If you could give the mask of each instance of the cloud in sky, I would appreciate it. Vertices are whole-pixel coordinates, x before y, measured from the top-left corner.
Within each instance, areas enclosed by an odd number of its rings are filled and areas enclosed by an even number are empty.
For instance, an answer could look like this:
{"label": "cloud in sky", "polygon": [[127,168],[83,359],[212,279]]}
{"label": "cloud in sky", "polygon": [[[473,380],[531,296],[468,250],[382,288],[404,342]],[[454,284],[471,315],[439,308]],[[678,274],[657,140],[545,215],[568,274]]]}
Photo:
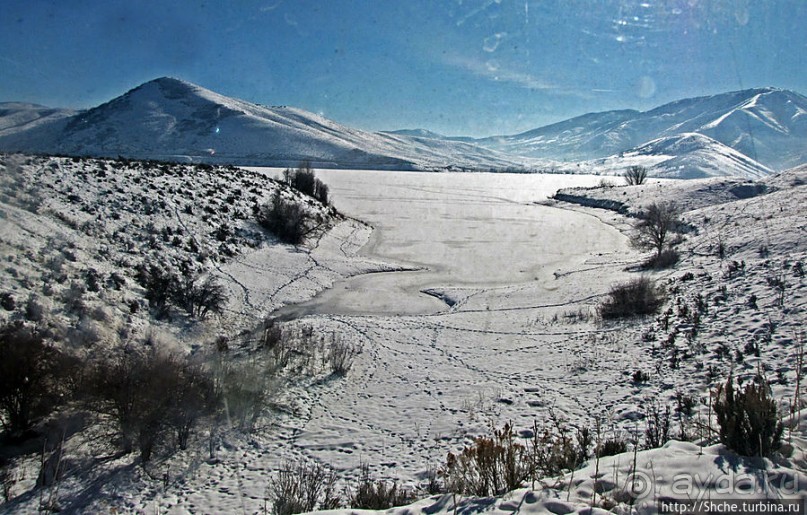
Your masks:
{"label": "cloud in sky", "polygon": [[465,71],[489,81],[509,84],[521,88],[532,91],[543,91],[559,95],[590,99],[591,94],[576,88],[559,84],[545,78],[523,71],[517,70],[502,64],[494,58],[482,59],[465,56],[458,53],[445,53],[442,59],[442,64]]}

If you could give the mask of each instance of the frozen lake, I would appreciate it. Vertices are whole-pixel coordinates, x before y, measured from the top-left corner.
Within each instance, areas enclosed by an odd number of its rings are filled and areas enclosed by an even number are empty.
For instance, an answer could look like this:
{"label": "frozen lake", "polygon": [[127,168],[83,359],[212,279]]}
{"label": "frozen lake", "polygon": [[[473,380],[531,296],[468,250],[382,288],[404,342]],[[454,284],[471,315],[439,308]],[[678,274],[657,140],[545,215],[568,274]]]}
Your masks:
{"label": "frozen lake", "polygon": [[[368,223],[375,228],[372,238],[362,251],[364,257],[418,270],[360,275],[341,282],[307,302],[284,308],[280,314],[292,315],[325,314],[366,314],[405,315],[428,314],[446,310],[447,304],[423,290],[443,291],[470,290],[538,281],[546,289],[554,288],[555,272],[572,269],[592,254],[613,252],[626,246],[626,238],[615,229],[586,214],[535,204],[563,187],[597,185],[603,178],[595,176],[478,173],[472,174],[332,170],[318,170],[316,175],[329,186],[332,202],[339,211]],[[268,170],[278,176],[280,170]]]}

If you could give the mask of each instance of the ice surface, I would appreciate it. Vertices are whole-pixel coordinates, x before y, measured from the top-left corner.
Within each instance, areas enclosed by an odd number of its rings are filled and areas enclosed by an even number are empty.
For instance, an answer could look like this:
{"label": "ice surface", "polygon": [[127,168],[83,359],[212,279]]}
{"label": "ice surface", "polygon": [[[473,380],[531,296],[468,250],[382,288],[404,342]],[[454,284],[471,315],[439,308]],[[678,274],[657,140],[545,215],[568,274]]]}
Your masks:
{"label": "ice surface", "polygon": [[308,314],[428,314],[446,310],[449,306],[423,290],[479,289],[537,282],[545,289],[554,288],[555,272],[578,263],[589,254],[609,252],[626,247],[626,238],[615,229],[588,215],[536,204],[552,194],[562,185],[592,186],[600,181],[600,177],[586,176],[474,174],[461,175],[402,172],[335,171],[318,171],[319,177],[329,184],[336,205],[340,210],[373,226],[376,230],[362,253],[366,257],[393,263],[414,271],[361,275],[339,283],[308,302],[287,308],[283,313]]}

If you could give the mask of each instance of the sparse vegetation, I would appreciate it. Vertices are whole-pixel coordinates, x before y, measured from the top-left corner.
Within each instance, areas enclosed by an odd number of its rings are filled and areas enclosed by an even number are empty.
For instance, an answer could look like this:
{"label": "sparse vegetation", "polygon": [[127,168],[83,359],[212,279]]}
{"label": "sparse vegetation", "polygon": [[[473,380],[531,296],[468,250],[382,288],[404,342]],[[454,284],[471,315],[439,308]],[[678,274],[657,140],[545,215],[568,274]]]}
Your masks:
{"label": "sparse vegetation", "polygon": [[329,201],[329,187],[316,177],[314,172],[311,167],[310,162],[304,161],[296,170],[288,169],[284,170],[283,177],[285,182],[293,188],[303,193],[316,199],[324,205],[328,205]]}
{"label": "sparse vegetation", "polygon": [[[369,331],[365,323],[345,319],[267,320],[264,325],[232,323],[248,311],[247,303],[266,305],[265,297],[244,295],[230,280],[228,260],[246,248],[260,246],[265,236],[245,213],[276,198],[298,204],[306,217],[303,240],[322,250],[314,238],[330,210],[278,183],[251,178],[225,193],[213,173],[203,189],[188,184],[188,173],[201,173],[204,168],[162,164],[145,165],[134,191],[131,170],[109,161],[102,201],[92,206],[95,193],[78,188],[74,181],[86,160],[78,159],[56,175],[73,193],[44,195],[54,200],[41,216],[65,203],[70,207],[52,218],[67,234],[28,248],[4,250],[4,295],[0,295],[0,326],[25,328],[40,340],[44,381],[29,372],[24,381],[49,387],[44,395],[32,398],[29,422],[11,429],[12,418],[0,398],[6,442],[42,450],[42,477],[56,478],[52,464],[64,455],[62,469],[74,485],[91,466],[93,474],[134,462],[144,464],[143,482],[158,484],[161,473],[169,497],[175,481],[199,486],[175,465],[196,467],[210,448],[209,467],[218,467],[217,452],[228,465],[243,456],[244,463],[281,423],[308,414],[317,393],[383,370],[375,367],[390,351],[407,361],[414,342],[428,333],[417,323],[377,325]],[[470,322],[459,331],[461,316],[471,320],[478,308],[493,318],[498,308],[481,294],[462,301],[448,331],[434,325],[432,344],[442,345],[448,332],[462,344],[479,342],[470,361],[460,345],[447,350],[473,367],[487,366],[482,346],[494,341],[496,350],[525,337],[543,346],[542,333],[562,334],[563,353],[578,353],[566,365],[571,381],[611,380],[634,408],[601,413],[608,429],[594,439],[584,425],[585,411],[571,410],[571,425],[551,419],[556,393],[513,381],[514,391],[480,391],[471,421],[503,418],[529,405],[539,418],[533,429],[510,426],[467,444],[476,451],[455,451],[453,465],[417,477],[429,494],[450,490],[449,485],[466,485],[468,494],[485,489],[492,495],[536,481],[551,489],[556,482],[540,480],[562,474],[560,496],[578,496],[576,470],[592,459],[661,445],[670,438],[715,444],[718,426],[727,446],[758,444],[735,452],[751,455],[775,454],[782,437],[772,393],[765,380],[721,385],[708,405],[704,393],[732,368],[747,378],[754,367],[772,376],[780,410],[791,413],[794,442],[799,442],[798,410],[803,407],[803,360],[795,354],[804,310],[802,252],[788,239],[787,245],[765,232],[765,258],[756,254],[763,236],[743,242],[746,220],[728,204],[722,219],[718,209],[692,218],[697,225],[721,223],[727,252],[715,254],[713,224],[679,248],[671,246],[675,230],[647,263],[650,268],[667,268],[686,255],[680,271],[658,274],[642,288],[629,283],[615,286],[595,309],[590,296],[573,303],[526,302],[533,326],[512,336],[491,323],[484,334]],[[366,446],[362,451],[370,463],[340,479],[328,465],[288,463],[281,467],[290,473],[265,492],[243,502],[249,511],[262,501],[277,513],[342,507],[383,509],[412,501],[411,492],[390,477]],[[0,462],[0,475],[7,497],[32,498],[37,452]],[[454,435],[415,419],[413,432],[400,431],[402,446],[463,446]],[[592,508],[627,499],[609,485],[617,466],[594,473]],[[21,356],[8,360],[5,347],[0,348],[0,383],[3,399],[16,370],[32,366]],[[415,376],[430,397],[455,410],[440,376]],[[667,297],[670,301],[660,316],[591,328],[586,322],[598,314],[606,320],[657,312]],[[112,386],[131,393],[139,409],[122,423]],[[630,199],[639,191],[620,188],[591,194]],[[608,392],[601,397],[579,400],[582,407],[610,404],[614,397]],[[305,262],[308,250],[283,247],[281,252]],[[610,271],[633,264],[604,254]],[[69,353],[86,357],[84,370],[70,367]],[[399,330],[386,349],[371,345]],[[766,219],[771,232],[786,224],[775,217]],[[303,280],[326,284],[329,279],[312,273]],[[288,287],[271,304],[298,292]],[[234,291],[232,314],[223,294]],[[738,406],[762,406],[752,416]],[[62,445],[57,434],[72,419]],[[364,415],[357,411],[343,415],[351,421]],[[87,170],[82,181],[101,176]],[[515,294],[508,305],[522,309]],[[760,390],[741,400],[751,386]],[[408,370],[418,371],[414,357]],[[252,470],[238,479],[259,475]]]}
{"label": "sparse vegetation", "polygon": [[52,408],[62,401],[62,395],[68,392],[67,388],[69,383],[66,379],[70,373],[73,364],[58,350],[47,345],[43,336],[39,331],[20,322],[10,322],[0,327],[0,411],[3,428],[13,437],[20,437],[30,430],[35,422],[49,413]]}
{"label": "sparse vegetation", "polygon": [[346,342],[334,335],[329,347],[328,354],[329,361],[334,374],[341,376],[345,376],[352,367],[355,358],[359,353],[359,349],[353,345]]}
{"label": "sparse vegetation", "polygon": [[286,461],[267,486],[267,497],[271,501],[274,513],[278,515],[290,515],[313,511],[317,509],[324,510],[335,509],[341,506],[342,502],[336,490],[337,475],[319,463],[307,464],[303,462],[296,462]]}
{"label": "sparse vegetation", "polygon": [[607,297],[599,306],[599,313],[604,320],[626,318],[641,315],[655,314],[664,302],[664,296],[658,287],[649,279],[644,276],[619,285],[612,287]]}
{"label": "sparse vegetation", "polygon": [[660,260],[663,252],[670,243],[670,236],[681,228],[680,211],[672,202],[654,202],[645,208],[639,216],[639,220],[634,226],[634,234],[631,241],[639,249],[653,249],[656,253],[656,260]]}
{"label": "sparse vegetation", "polygon": [[295,245],[302,243],[309,231],[312,220],[304,206],[297,202],[284,198],[279,190],[275,190],[270,203],[259,207],[256,217],[259,224],[283,242]]}
{"label": "sparse vegetation", "polygon": [[349,505],[353,508],[359,509],[380,510],[385,510],[397,506],[401,506],[409,503],[415,500],[411,493],[401,488],[396,481],[373,480],[370,475],[370,470],[368,465],[364,464],[360,468],[360,476],[357,484],[351,494],[349,500]]}
{"label": "sparse vegetation", "polygon": [[476,438],[473,444],[467,447],[459,454],[449,453],[442,473],[447,491],[469,495],[484,496],[498,495],[517,488],[529,477],[531,461],[524,446],[516,442],[512,427],[507,423],[502,429],[494,429],[492,436]]}
{"label": "sparse vegetation", "polygon": [[642,166],[635,165],[630,167],[624,172],[623,177],[625,181],[628,186],[640,185],[644,183],[647,177],[648,173],[646,168]]}
{"label": "sparse vegetation", "polygon": [[737,391],[731,374],[724,384],[719,386],[715,395],[714,409],[718,424],[720,441],[729,448],[741,455],[748,456],[768,456],[779,449],[784,428],[779,416],[775,401],[771,397],[769,387],[762,377],[758,376],[756,380],[747,384]]}

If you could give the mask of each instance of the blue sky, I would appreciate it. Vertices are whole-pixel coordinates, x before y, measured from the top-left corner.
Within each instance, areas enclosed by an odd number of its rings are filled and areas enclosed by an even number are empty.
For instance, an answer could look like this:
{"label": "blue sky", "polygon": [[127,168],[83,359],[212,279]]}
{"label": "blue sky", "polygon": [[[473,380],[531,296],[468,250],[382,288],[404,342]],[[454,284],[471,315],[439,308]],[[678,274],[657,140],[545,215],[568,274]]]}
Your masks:
{"label": "blue sky", "polygon": [[268,105],[294,105],[358,128],[376,130],[420,127],[451,135],[513,134],[587,112],[622,108],[647,109],[680,98],[761,86],[775,86],[807,93],[807,1],[801,0],[363,0],[229,0],[132,0],[128,2],[112,0],[4,0],[0,20],[0,101],[18,100],[65,107],[92,107],[149,80],[164,75],[182,78],[226,95]]}

